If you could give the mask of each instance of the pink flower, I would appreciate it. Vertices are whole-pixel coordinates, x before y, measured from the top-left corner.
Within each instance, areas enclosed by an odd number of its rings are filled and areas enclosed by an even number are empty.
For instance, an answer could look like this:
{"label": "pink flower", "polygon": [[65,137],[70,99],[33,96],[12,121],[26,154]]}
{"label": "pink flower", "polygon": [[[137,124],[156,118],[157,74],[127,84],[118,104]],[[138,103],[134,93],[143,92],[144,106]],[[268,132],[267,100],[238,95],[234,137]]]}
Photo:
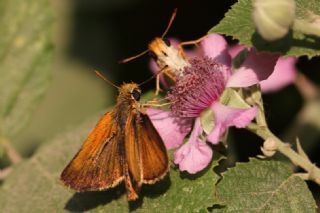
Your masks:
{"label": "pink flower", "polygon": [[207,145],[205,141],[201,140],[199,136],[203,131],[201,127],[200,120],[198,117],[195,121],[194,127],[189,139],[189,141],[181,146],[175,154],[175,158],[174,163],[179,165],[179,169],[182,171],[188,171],[188,172],[193,174],[205,168],[210,162],[213,153],[211,148]]}
{"label": "pink flower", "polygon": [[273,72],[267,79],[260,82],[261,88],[264,93],[273,92],[275,92],[294,82],[297,76],[297,71],[295,67],[297,60],[295,57],[289,57],[283,58],[285,57],[280,57],[277,62],[275,68]]}
{"label": "pink flower", "polygon": [[[279,57],[274,68],[272,73],[264,80],[260,81],[260,83],[261,89],[263,93],[275,92],[282,89],[295,81],[297,74],[297,70],[295,67],[296,61],[297,63],[297,58],[290,56],[292,57]],[[246,48],[244,45],[236,45],[228,49],[229,55],[233,58],[235,58],[240,52]]]}
{"label": "pink flower", "polygon": [[[231,64],[232,54],[229,53],[228,45],[222,36],[216,34],[212,34],[200,43],[201,56],[195,57],[189,59],[190,66],[185,67],[168,96],[171,102],[171,113],[157,109],[148,109],[147,112],[163,140],[168,148],[174,148],[180,146],[176,152],[174,162],[179,165],[180,170],[189,172],[193,174],[203,169],[210,163],[212,156],[212,150],[202,138],[203,132],[200,120],[200,114],[205,110],[212,110],[213,114],[214,126],[206,135],[206,140],[214,144],[218,143],[221,136],[227,128],[234,126],[238,128],[242,128],[249,124],[255,117],[257,111],[256,107],[242,108],[236,108],[224,105],[219,102],[219,99],[224,90],[229,87],[247,87],[258,83],[266,79],[270,76],[274,69],[278,56],[267,53],[258,53],[254,49],[250,49],[247,57],[240,67],[236,69],[234,73],[231,72]],[[192,121],[194,122],[194,126],[187,142],[181,146],[184,139],[190,130]]]}

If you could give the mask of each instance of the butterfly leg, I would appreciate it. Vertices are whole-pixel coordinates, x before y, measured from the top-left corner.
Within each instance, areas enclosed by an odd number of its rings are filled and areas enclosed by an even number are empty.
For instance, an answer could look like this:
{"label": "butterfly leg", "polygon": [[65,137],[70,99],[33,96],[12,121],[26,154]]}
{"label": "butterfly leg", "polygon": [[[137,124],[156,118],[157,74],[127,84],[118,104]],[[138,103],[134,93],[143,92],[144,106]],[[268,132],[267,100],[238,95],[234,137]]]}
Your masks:
{"label": "butterfly leg", "polygon": [[180,47],[182,48],[183,46],[190,45],[196,45],[209,36],[207,35],[204,36],[198,39],[189,41],[183,42],[180,43],[179,46]]}
{"label": "butterfly leg", "polygon": [[157,73],[156,80],[156,90],[155,95],[158,96],[159,92],[160,90],[161,92],[160,83],[160,74],[162,74],[162,73],[172,81],[174,82],[176,81],[176,77],[170,72],[171,68],[167,66],[166,66],[160,70],[161,71]]}
{"label": "butterfly leg", "polygon": [[158,96],[160,91],[161,91],[160,84],[160,75],[159,73],[156,77],[156,87],[155,96]]}
{"label": "butterfly leg", "polygon": [[148,103],[158,103],[162,101],[166,101],[169,100],[168,97],[163,97],[165,98],[158,99],[154,99],[147,102]]}
{"label": "butterfly leg", "polygon": [[183,46],[192,45],[196,45],[206,38],[207,38],[208,35],[206,35],[198,39],[190,41],[183,42],[179,43],[179,47],[178,50],[179,48],[179,53],[182,55],[184,55]]}
{"label": "butterfly leg", "polygon": [[157,104],[149,103],[151,104],[147,103],[142,105],[144,106],[142,107],[161,107],[166,106],[172,104],[170,103]]}

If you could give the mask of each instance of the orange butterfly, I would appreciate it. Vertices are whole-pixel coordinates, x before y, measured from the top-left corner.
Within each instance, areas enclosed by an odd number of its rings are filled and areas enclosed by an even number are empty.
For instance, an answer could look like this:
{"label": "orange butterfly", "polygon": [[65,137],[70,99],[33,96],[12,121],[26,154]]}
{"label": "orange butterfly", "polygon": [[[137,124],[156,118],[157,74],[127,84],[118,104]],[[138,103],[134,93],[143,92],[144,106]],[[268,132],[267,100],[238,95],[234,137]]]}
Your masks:
{"label": "orange butterfly", "polygon": [[167,174],[169,165],[168,161],[168,157],[164,143],[146,114],[144,106],[139,102],[141,91],[138,84],[132,83],[128,83],[118,87],[119,93],[116,105],[112,111],[106,113],[91,132],[79,151],[63,171],[60,178],[65,185],[79,192],[86,191],[102,190],[114,187],[124,180],[127,193],[127,197],[129,201],[136,200],[142,184],[152,184],[163,178]]}

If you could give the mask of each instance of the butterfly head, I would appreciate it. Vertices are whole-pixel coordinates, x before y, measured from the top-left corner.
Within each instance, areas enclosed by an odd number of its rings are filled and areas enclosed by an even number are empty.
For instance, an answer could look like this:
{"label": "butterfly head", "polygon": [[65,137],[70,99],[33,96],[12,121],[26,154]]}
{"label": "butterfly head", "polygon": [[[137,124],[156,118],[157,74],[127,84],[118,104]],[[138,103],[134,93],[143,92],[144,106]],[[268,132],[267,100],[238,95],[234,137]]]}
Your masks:
{"label": "butterfly head", "polygon": [[139,88],[138,84],[134,83],[124,83],[119,89],[119,97],[136,102],[140,100],[141,92],[140,88]]}

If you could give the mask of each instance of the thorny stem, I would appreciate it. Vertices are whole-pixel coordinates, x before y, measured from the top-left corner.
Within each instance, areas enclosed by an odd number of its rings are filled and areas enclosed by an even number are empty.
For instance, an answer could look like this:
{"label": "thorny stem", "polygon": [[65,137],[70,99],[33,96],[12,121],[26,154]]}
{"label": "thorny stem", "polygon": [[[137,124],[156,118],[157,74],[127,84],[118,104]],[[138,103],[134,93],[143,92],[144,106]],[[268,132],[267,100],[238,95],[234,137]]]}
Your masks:
{"label": "thorny stem", "polygon": [[277,151],[288,157],[293,164],[300,167],[306,171],[308,175],[304,175],[304,179],[314,180],[313,181],[320,185],[320,169],[311,162],[307,156],[303,153],[299,153],[293,150],[290,145],[282,141],[270,131],[265,121],[265,117],[263,107],[263,102],[261,96],[261,91],[259,91],[260,97],[257,95],[254,97],[255,101],[259,103],[258,106],[257,123],[253,123],[249,124],[246,128],[250,131],[259,136],[265,140],[273,140],[275,144],[275,151]]}
{"label": "thorny stem", "polygon": [[267,124],[264,112],[264,106],[262,101],[261,90],[259,86],[260,85],[256,85],[251,88],[252,93],[252,97],[254,101],[258,108],[257,116],[256,117],[257,123],[261,124],[259,125],[267,127]]}
{"label": "thorny stem", "polygon": [[317,16],[313,15],[313,17],[309,17],[309,19],[295,19],[293,26],[293,30],[294,29],[308,35],[314,35],[320,37],[320,28],[318,23],[319,21],[319,16]]}

